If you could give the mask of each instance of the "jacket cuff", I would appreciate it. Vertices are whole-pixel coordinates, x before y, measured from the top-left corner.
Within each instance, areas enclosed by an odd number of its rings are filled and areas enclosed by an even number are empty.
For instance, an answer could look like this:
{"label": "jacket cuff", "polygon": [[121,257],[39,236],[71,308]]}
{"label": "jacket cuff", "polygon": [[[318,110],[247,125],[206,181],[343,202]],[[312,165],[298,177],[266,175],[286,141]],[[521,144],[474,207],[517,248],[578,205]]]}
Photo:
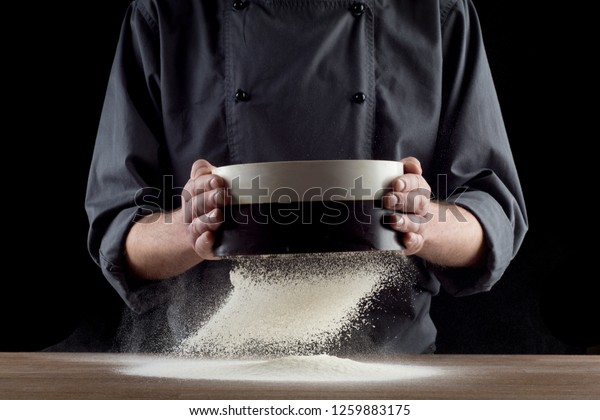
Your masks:
{"label": "jacket cuff", "polygon": [[433,274],[440,282],[446,291],[455,296],[466,296],[481,292],[489,291],[495,283],[499,280],[513,258],[514,228],[502,208],[488,193],[481,191],[468,191],[459,195],[448,197],[447,202],[455,204],[469,210],[479,221],[483,229],[488,251],[488,257],[485,266],[480,268],[447,268],[429,265]]}
{"label": "jacket cuff", "polygon": [[158,305],[164,301],[167,294],[162,292],[168,282],[151,280],[144,280],[138,279],[128,273],[127,264],[125,257],[125,238],[136,220],[152,212],[160,211],[160,209],[150,206],[130,208],[121,211],[114,219],[106,231],[99,250],[99,256],[97,262],[106,278],[126,303],[129,308],[138,313],[144,312]]}

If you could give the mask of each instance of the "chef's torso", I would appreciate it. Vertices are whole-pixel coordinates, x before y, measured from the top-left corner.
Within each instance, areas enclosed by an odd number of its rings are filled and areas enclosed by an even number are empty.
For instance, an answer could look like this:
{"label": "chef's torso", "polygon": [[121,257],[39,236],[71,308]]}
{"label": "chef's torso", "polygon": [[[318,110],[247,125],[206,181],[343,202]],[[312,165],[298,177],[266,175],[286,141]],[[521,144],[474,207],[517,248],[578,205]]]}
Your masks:
{"label": "chef's torso", "polygon": [[205,158],[217,165],[266,161],[326,159],[397,159],[409,155],[419,156],[426,168],[436,138],[441,104],[441,67],[440,2],[429,0],[411,1],[287,0],[219,1],[142,1],[140,9],[149,8],[160,17],[154,22],[159,38],[160,60],[159,73],[162,108],[167,148],[172,162],[176,186],[185,183],[191,163],[198,158]]}

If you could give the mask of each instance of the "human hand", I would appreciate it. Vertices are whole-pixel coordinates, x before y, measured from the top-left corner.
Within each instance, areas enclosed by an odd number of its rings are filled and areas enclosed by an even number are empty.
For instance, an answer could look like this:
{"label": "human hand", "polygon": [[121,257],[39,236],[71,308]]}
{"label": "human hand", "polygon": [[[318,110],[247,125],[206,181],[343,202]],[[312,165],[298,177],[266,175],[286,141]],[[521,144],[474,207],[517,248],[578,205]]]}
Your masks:
{"label": "human hand", "polygon": [[227,203],[226,185],[224,179],[211,173],[215,167],[205,160],[196,160],[192,166],[190,177],[184,188],[184,202],[182,206],[184,221],[189,224],[187,228],[187,234],[194,251],[203,259],[216,259],[213,253],[214,234],[224,219],[223,206]]}
{"label": "human hand", "polygon": [[422,175],[422,170],[419,160],[413,157],[408,157],[401,160],[404,165],[404,174],[394,179],[391,184],[392,191],[383,197],[383,208],[396,211],[385,221],[388,226],[402,235],[402,241],[405,248],[403,251],[405,255],[414,255],[422,249],[425,243],[425,233],[432,215],[429,213],[431,192],[431,188]]}

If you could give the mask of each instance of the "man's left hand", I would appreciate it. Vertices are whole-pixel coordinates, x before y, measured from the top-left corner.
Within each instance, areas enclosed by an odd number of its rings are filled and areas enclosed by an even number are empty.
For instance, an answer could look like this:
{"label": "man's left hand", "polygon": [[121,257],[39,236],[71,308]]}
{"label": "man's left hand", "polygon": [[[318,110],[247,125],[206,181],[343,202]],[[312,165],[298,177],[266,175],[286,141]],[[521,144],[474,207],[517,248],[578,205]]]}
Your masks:
{"label": "man's left hand", "polygon": [[405,255],[412,255],[417,253],[422,249],[425,242],[425,231],[432,216],[429,212],[431,201],[431,187],[422,175],[422,169],[419,160],[413,157],[408,157],[401,160],[404,165],[404,174],[394,179],[391,184],[392,191],[383,197],[383,204],[386,209],[397,211],[388,219],[389,227],[401,233]]}

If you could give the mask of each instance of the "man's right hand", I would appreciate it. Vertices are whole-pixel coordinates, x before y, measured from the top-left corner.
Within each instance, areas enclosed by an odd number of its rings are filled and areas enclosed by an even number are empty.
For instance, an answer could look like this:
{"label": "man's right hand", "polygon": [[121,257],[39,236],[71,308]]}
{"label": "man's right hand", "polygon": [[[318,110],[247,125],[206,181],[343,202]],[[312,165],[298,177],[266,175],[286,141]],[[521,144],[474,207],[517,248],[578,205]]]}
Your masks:
{"label": "man's right hand", "polygon": [[223,212],[222,208],[226,203],[227,196],[225,183],[222,178],[211,173],[215,167],[205,160],[196,160],[192,166],[189,180],[184,188],[184,203],[182,207],[184,221],[189,224],[187,231],[188,237],[195,252],[203,259],[215,259],[212,249],[214,244],[214,233],[223,221]]}
{"label": "man's right hand", "polygon": [[149,280],[170,278],[182,273],[206,259],[215,259],[212,249],[214,242],[214,232],[223,221],[223,207],[226,201],[225,181],[221,178],[212,174],[213,166],[205,160],[197,160],[192,166],[190,178],[184,187],[182,207],[171,213],[152,214],[134,224],[128,234],[125,243],[125,253],[129,272],[136,277]]}

